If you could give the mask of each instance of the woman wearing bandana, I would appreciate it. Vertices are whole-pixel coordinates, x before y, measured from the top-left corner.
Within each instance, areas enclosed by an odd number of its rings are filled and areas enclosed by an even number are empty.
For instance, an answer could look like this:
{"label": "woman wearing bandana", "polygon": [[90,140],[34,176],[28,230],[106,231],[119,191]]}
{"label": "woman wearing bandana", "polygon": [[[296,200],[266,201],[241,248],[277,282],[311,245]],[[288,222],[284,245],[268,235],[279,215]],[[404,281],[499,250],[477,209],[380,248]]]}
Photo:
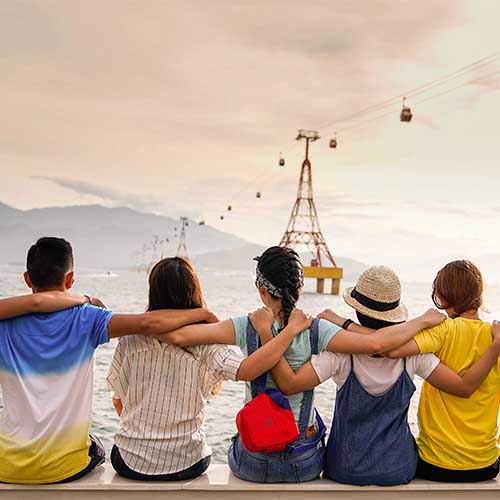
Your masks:
{"label": "woman wearing bandana", "polygon": [[[239,346],[244,356],[250,356],[260,346],[259,333],[263,338],[269,334],[274,337],[287,327],[290,317],[300,313],[295,309],[303,286],[303,270],[297,253],[291,249],[280,247],[270,247],[257,259],[256,286],[264,307],[249,316],[241,316],[217,323],[190,325],[161,336],[161,340],[184,347],[202,344],[231,344]],[[241,479],[260,483],[302,482],[316,479],[322,472],[325,452],[324,439],[325,428],[314,406],[314,395],[312,389],[289,396],[289,400],[299,431],[299,438],[282,452],[266,453],[251,452],[244,447],[238,435],[234,436],[228,452],[228,462],[232,472]],[[446,317],[435,310],[430,310],[423,315],[403,324],[381,329],[375,333],[368,335],[347,331],[324,319],[306,321],[307,327],[292,339],[284,357],[295,371],[310,360],[311,355],[327,351],[349,353],[374,354],[387,352],[405,343],[421,330],[439,324]],[[277,387],[270,372],[246,385],[246,402],[265,389],[273,389]]]}
{"label": "woman wearing bandana", "polygon": [[[407,417],[411,399],[415,391],[414,378],[417,374],[435,389],[447,392],[445,396],[466,408],[469,406],[469,398],[497,364],[497,358],[500,351],[500,338],[497,333],[496,340],[492,343],[490,330],[490,350],[474,364],[470,363],[460,376],[433,354],[415,354],[399,360],[377,355],[335,353],[326,351],[313,357],[295,373],[284,359],[271,371],[280,389],[286,394],[310,390],[331,377],[337,386],[333,419],[326,451],[324,476],[338,482],[362,486],[372,485],[391,486],[407,483],[414,478],[417,468],[418,455],[416,443],[409,426]],[[409,312],[401,301],[401,287],[399,279],[392,270],[384,266],[374,266],[363,272],[355,286],[345,290],[344,299],[356,312],[360,325],[341,317],[329,310],[324,311],[320,316],[348,329],[366,333],[406,321]],[[481,478],[490,473],[490,478],[498,473],[498,468],[481,472]],[[265,342],[273,337],[269,335],[261,340]],[[494,420],[496,425],[498,402]]]}

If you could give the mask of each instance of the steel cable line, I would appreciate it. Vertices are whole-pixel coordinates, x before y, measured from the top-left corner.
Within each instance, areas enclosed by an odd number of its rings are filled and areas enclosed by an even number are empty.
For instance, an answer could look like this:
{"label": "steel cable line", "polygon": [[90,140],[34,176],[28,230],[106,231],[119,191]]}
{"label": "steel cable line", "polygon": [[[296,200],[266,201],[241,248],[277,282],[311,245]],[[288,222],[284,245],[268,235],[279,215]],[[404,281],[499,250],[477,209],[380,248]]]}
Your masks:
{"label": "steel cable line", "polygon": [[[426,102],[440,97],[459,89],[494,76],[500,73],[500,69],[496,71],[464,82],[459,85],[453,87],[446,90],[432,95],[416,101],[414,104],[418,104]],[[350,126],[340,129],[340,131],[344,132],[353,130],[364,127],[366,125],[374,121],[376,121],[394,113],[392,109],[391,111],[378,115],[367,120],[362,121],[354,124]]]}
{"label": "steel cable line", "polygon": [[436,86],[443,85],[449,81],[463,76],[472,71],[476,71],[493,63],[500,58],[500,50],[488,56],[460,68],[449,74],[437,79],[409,90],[405,93],[400,94],[392,98],[388,99],[376,104],[371,105],[358,111],[335,120],[321,126],[317,129],[322,130],[335,124],[351,120],[361,115],[378,111],[406,97],[418,95]]}
{"label": "steel cable line", "polygon": [[[471,77],[470,72],[476,72],[496,62],[500,57],[500,50],[494,53],[462,67],[444,76],[413,88],[407,92],[373,105],[367,107],[354,113],[345,116],[334,122],[319,127],[318,130],[323,130],[333,124],[350,121],[354,118],[367,114],[371,114],[389,107],[394,108],[397,103],[404,97],[413,97],[424,94],[435,88],[449,83],[454,80],[464,77]],[[236,201],[245,193],[252,189],[258,192],[259,187],[262,183],[267,181],[276,174],[280,170],[273,167],[269,170],[269,166],[266,165],[262,167],[262,174],[258,176],[252,181],[245,184],[231,199]],[[417,101],[414,103],[416,104],[428,101],[449,93],[455,90],[475,82],[483,80],[500,72],[500,70],[486,75],[480,75],[459,85]],[[394,113],[394,109],[361,121],[356,122],[352,125],[338,129],[337,132],[349,132],[356,129],[361,128],[372,122],[377,121],[389,115]],[[287,148],[282,156],[286,157],[296,146],[296,143]]]}

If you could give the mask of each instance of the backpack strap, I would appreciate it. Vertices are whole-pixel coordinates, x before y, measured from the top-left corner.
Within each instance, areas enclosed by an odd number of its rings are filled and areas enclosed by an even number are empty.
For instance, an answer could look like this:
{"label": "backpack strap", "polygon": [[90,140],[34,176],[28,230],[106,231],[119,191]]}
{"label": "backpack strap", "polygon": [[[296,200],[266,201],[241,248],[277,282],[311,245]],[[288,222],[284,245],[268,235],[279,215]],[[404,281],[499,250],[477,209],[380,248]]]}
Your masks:
{"label": "backpack strap", "polygon": [[[257,332],[253,326],[249,317],[247,323],[246,340],[248,357],[249,356],[254,353],[261,345],[260,339]],[[267,373],[264,373],[251,382],[251,391],[252,399],[262,392],[266,391],[267,377]]]}
{"label": "backpack strap", "polygon": [[[303,393],[303,397],[300,409],[299,421],[298,423],[300,438],[304,438],[306,429],[307,429],[312,408],[314,390],[312,389]],[[310,341],[311,355],[318,354],[319,332],[319,319],[315,318],[312,323],[310,329]]]}

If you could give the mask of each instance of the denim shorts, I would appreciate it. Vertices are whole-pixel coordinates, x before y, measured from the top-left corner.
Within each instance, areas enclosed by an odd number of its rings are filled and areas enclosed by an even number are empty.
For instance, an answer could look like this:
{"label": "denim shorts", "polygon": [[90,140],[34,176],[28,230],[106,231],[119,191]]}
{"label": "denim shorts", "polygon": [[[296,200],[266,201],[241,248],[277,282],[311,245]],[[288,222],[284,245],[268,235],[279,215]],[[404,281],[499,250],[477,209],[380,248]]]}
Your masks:
{"label": "denim shorts", "polygon": [[[261,483],[299,483],[313,480],[319,477],[323,469],[325,450],[324,442],[321,438],[316,445],[303,452],[294,454],[288,454],[280,452],[268,453],[256,453],[246,450],[241,442],[239,435],[235,435],[228,451],[228,462],[230,469],[234,475],[243,480]],[[314,441],[318,438],[312,438],[303,442]]]}

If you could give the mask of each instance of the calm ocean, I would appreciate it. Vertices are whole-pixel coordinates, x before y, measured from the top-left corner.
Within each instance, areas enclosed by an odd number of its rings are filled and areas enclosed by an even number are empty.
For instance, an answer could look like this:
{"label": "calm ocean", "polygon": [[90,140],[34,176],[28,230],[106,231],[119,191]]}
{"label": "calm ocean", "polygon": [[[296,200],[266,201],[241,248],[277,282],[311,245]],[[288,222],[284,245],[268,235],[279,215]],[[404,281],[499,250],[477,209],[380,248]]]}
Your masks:
{"label": "calm ocean", "polygon": [[[81,269],[76,272],[75,292],[97,295],[115,312],[140,312],[144,310],[147,302],[147,274],[128,271],[105,272],[101,270]],[[215,269],[198,269],[206,298],[211,308],[222,318],[243,315],[259,306],[260,302],[253,284],[253,275],[249,272],[226,272]],[[243,383],[226,382],[220,394],[208,403],[206,422],[207,439],[214,452],[213,462],[224,463],[230,438],[235,431],[234,417],[242,405],[244,390]],[[106,387],[105,380],[108,368],[112,358],[115,342],[99,348],[96,358],[96,376],[94,400],[94,421],[92,431],[102,438],[108,450],[111,448],[114,434],[118,427],[118,420],[111,403],[111,396]],[[317,314],[325,308],[331,308],[348,317],[352,313],[340,297],[321,296],[311,293],[313,283],[309,283],[301,298],[299,306],[312,314]],[[430,283],[403,283],[403,298],[411,313],[416,315],[432,305],[430,298]],[[0,266],[0,296],[27,293],[22,279],[22,268],[14,266]],[[329,427],[335,396],[335,385],[329,381],[319,387],[316,392],[316,405]],[[488,310],[500,317],[500,287],[492,287],[487,290],[486,303]],[[416,413],[421,381],[417,381],[417,391],[412,402],[410,420],[413,432],[417,432]],[[342,282],[342,288],[349,286],[349,282]],[[493,316],[485,312],[484,317],[489,319]],[[0,408],[2,403],[0,395]]]}

